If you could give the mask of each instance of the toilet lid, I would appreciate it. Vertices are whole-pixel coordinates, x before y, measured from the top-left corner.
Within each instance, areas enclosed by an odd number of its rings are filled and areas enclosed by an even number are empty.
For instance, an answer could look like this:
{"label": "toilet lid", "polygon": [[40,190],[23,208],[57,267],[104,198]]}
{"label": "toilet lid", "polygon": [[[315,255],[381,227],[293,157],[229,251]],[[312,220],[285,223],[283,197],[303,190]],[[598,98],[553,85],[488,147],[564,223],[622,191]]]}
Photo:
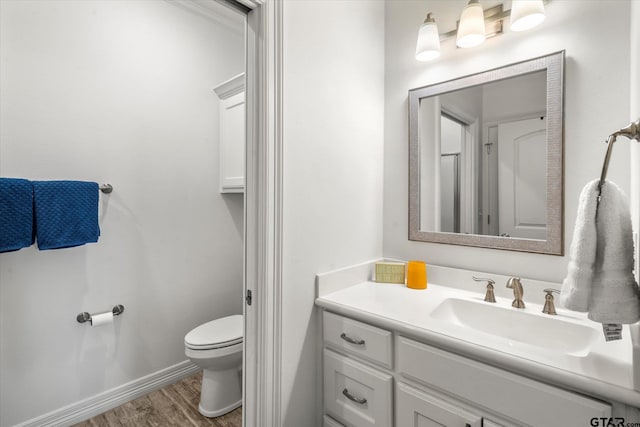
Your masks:
{"label": "toilet lid", "polygon": [[221,347],[231,345],[242,342],[243,334],[243,315],[233,315],[226,317],[220,318],[206,323],[195,328],[185,335],[185,343],[188,347],[200,349]]}

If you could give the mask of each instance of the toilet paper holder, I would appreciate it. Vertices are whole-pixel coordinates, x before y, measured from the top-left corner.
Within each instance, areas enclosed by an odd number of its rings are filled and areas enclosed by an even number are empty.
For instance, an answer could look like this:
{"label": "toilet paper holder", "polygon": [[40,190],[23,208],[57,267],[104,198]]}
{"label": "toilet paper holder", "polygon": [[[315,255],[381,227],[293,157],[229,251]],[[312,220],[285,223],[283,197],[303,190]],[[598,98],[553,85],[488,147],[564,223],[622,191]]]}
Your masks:
{"label": "toilet paper holder", "polygon": [[[80,323],[91,322],[92,321],[91,314],[87,312],[83,312],[79,314],[78,314],[76,319]],[[115,306],[114,306],[112,310],[113,315],[120,315],[124,310],[124,306],[119,304]]]}

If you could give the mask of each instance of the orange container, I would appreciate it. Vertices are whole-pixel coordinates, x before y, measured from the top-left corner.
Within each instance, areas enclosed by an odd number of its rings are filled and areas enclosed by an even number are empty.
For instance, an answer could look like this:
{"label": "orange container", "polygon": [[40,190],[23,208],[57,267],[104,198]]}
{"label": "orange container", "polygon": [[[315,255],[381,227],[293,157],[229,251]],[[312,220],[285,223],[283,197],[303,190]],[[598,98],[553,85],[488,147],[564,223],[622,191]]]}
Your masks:
{"label": "orange container", "polygon": [[407,262],[407,287],[414,289],[427,289],[427,280],[426,263],[422,261],[412,260]]}

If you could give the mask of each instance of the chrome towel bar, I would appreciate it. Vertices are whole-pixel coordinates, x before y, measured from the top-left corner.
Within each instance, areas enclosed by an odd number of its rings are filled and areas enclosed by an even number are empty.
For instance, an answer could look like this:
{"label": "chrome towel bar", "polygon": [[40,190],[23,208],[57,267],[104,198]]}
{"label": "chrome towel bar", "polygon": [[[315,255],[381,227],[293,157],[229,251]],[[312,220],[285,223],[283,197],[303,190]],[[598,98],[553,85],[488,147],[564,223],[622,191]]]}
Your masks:
{"label": "chrome towel bar", "polygon": [[107,194],[111,193],[113,190],[113,186],[110,184],[102,184],[99,189],[102,193]]}

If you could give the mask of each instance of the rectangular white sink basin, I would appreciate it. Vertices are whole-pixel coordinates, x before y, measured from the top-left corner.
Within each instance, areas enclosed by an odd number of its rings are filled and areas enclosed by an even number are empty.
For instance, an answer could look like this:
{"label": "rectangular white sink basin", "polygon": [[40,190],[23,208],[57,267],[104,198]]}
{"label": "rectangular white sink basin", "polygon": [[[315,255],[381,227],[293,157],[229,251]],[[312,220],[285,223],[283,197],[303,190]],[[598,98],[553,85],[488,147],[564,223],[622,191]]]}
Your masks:
{"label": "rectangular white sink basin", "polygon": [[[522,344],[533,346],[545,351],[582,357],[587,355],[598,338],[599,334],[597,329],[554,316],[483,302],[479,302],[455,298],[446,298],[430,313],[433,318],[476,331],[491,335],[502,340],[506,340],[509,347],[516,347]],[[464,336],[458,337],[464,339]]]}

